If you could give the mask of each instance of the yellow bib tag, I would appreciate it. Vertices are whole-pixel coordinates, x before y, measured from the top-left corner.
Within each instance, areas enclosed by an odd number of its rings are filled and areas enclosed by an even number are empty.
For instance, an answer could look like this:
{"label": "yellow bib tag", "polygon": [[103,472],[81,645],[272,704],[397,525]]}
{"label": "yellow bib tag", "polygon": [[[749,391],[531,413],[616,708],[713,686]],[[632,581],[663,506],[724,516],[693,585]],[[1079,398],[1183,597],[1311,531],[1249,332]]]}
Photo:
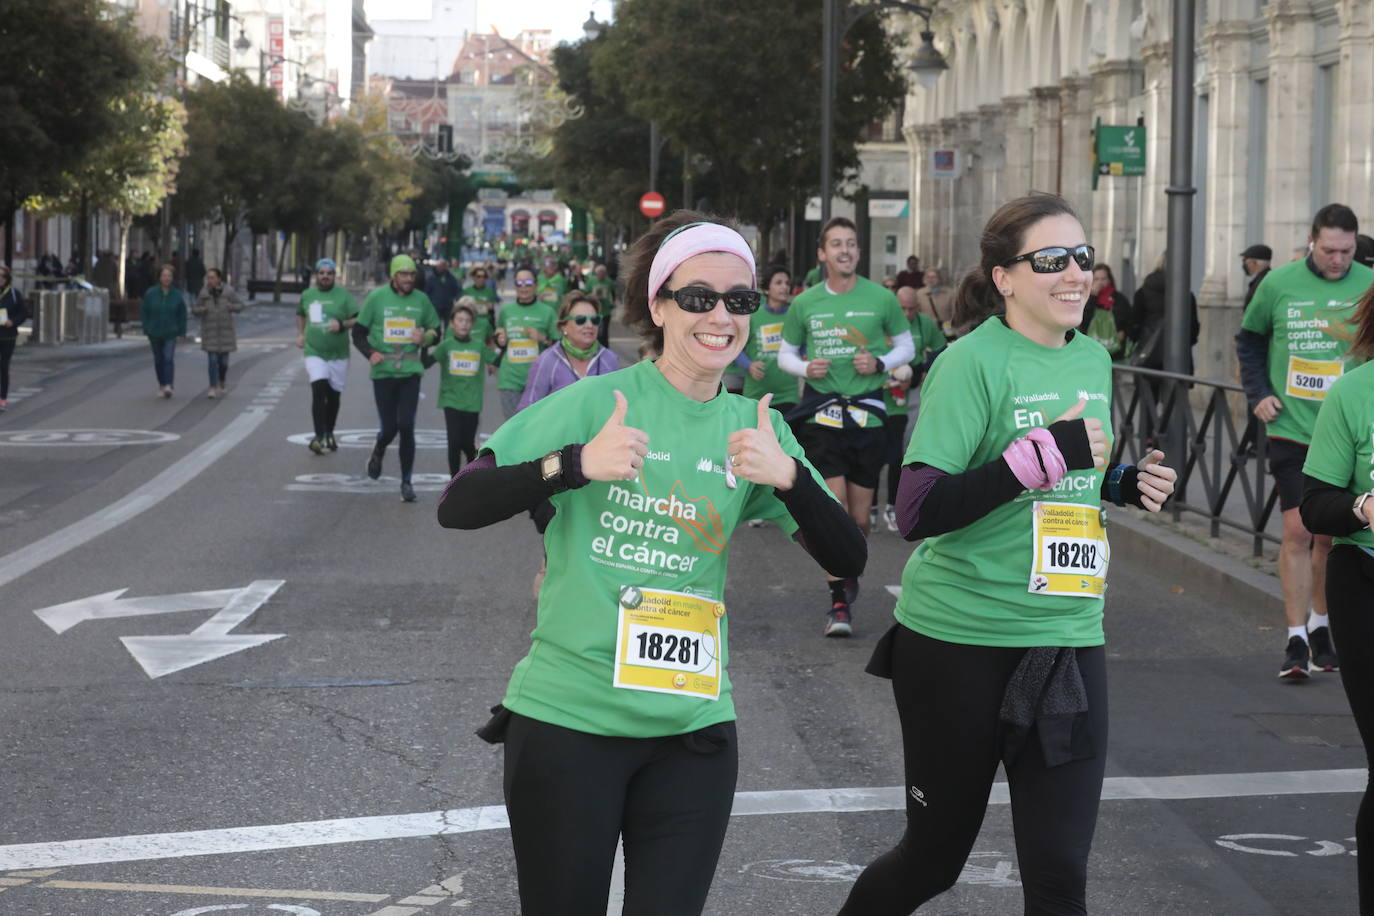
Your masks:
{"label": "yellow bib tag", "polygon": [[536,342],[528,339],[511,339],[508,344],[507,355],[507,360],[512,363],[517,364],[532,363],[538,357],[538,346]]}
{"label": "yellow bib tag", "polygon": [[868,410],[851,406],[843,409],[840,405],[835,404],[818,411],[814,416],[814,421],[819,425],[839,429],[844,427],[842,409],[847,410],[850,417],[857,426],[861,428],[865,427],[868,417]]}
{"label": "yellow bib tag", "polygon": [[0,323],[3,323],[9,321],[8,310],[7,308],[0,308]]}
{"label": "yellow bib tag", "polygon": [[1110,550],[1100,508],[1088,505],[1037,501],[1033,507],[1033,554],[1028,591],[1035,594],[1085,596],[1101,596],[1104,592]]}
{"label": "yellow bib tag", "polygon": [[411,343],[411,335],[416,326],[414,319],[401,317],[386,317],[384,321],[384,340],[389,343]]}
{"label": "yellow bib tag", "polygon": [[1318,401],[1324,400],[1327,392],[1336,379],[1340,377],[1343,371],[1343,363],[1339,360],[1309,360],[1294,356],[1289,357],[1286,391],[1287,396]]}
{"label": "yellow bib tag", "polygon": [[616,654],[613,684],[619,688],[695,696],[702,699],[718,700],[720,690],[722,645],[719,622],[726,612],[723,603],[681,592],[625,586],[620,590]]}
{"label": "yellow bib tag", "polygon": [[480,365],[480,361],[468,353],[450,352],[449,357],[449,374],[455,376],[471,377],[476,375]]}
{"label": "yellow bib tag", "polygon": [[538,294],[538,301],[554,306],[560,305],[561,300],[561,296],[556,288],[548,288]]}
{"label": "yellow bib tag", "polygon": [[761,325],[759,329],[762,353],[768,355],[776,355],[780,350],[782,340],[783,322]]}

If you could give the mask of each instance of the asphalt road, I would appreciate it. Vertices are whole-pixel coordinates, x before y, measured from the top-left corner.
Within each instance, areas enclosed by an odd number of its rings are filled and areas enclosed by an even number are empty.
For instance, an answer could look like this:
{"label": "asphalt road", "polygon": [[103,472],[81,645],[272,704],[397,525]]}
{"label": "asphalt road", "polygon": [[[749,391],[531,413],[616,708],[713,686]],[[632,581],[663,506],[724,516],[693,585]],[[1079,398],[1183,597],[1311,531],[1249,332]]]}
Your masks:
{"label": "asphalt road", "polygon": [[[433,377],[422,405],[416,505],[399,502],[394,449],[377,484],[361,475],[375,416],[362,362],[354,359],[340,423],[344,448],[322,458],[309,453],[309,390],[285,308],[257,307],[243,317],[226,399],[205,400],[204,357],[193,344],[178,348],[176,398],[160,400],[142,341],[84,351],[20,352],[10,412],[0,416],[0,713],[0,915],[191,916],[204,913],[395,916],[426,912],[518,913],[500,791],[501,753],[473,736],[528,641],[538,540],[524,518],[473,534],[440,530],[432,513],[447,472]],[[1177,592],[1170,569],[1149,569],[1118,551],[1108,606],[1112,725],[1107,787],[1091,867],[1090,910],[1106,915],[1355,913],[1354,817],[1364,758],[1336,676],[1293,687],[1276,681],[1283,630],[1254,611]],[[826,591],[812,563],[772,527],[736,532],[728,597],[742,753],[739,798],[707,911],[719,916],[835,913],[857,871],[900,835],[900,746],[887,684],[861,672],[873,643],[886,627],[908,543],[877,532],[851,641],[821,638]],[[998,791],[962,881],[922,914],[1016,914],[1021,904],[1009,809]],[[482,428],[489,433],[501,416],[491,390]]]}

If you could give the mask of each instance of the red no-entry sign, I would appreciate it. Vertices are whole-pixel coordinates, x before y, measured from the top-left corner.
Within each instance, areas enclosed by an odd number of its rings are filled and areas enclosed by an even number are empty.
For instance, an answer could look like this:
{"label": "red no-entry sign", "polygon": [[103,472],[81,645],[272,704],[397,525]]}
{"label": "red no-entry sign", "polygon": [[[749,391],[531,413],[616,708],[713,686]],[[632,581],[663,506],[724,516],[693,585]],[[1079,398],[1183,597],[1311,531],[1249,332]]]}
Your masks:
{"label": "red no-entry sign", "polygon": [[661,194],[655,191],[648,191],[640,198],[639,209],[644,216],[651,219],[661,216],[665,210],[665,199]]}

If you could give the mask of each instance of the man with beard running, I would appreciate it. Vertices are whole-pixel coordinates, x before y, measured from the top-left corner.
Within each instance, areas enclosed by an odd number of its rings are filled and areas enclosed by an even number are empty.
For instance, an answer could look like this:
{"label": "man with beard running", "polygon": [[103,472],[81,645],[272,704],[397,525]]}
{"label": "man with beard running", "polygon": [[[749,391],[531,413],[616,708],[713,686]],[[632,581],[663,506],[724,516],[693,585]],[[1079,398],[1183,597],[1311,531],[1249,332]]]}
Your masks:
{"label": "man with beard running", "polygon": [[311,383],[314,436],[309,444],[310,450],[317,455],[338,449],[334,434],[341,396],[345,386],[349,356],[347,330],[355,324],[358,313],[356,301],[346,289],[336,284],[337,265],[331,258],[321,258],[315,266],[316,285],[303,292],[296,317],[296,346],[303,349],[306,368]]}
{"label": "man with beard running", "polygon": [[376,442],[366,467],[366,474],[374,480],[380,477],[386,447],[400,433],[401,497],[404,502],[415,502],[416,496],[411,481],[415,452],[415,419],[424,367],[420,349],[434,345],[440,337],[438,317],[427,295],[415,289],[417,270],[415,262],[409,255],[401,254],[391,259],[391,284],[373,290],[366,299],[352,331],[353,343],[369,362],[380,426]]}
{"label": "man with beard running", "polygon": [[[870,528],[870,510],[887,451],[883,389],[886,372],[912,362],[915,352],[910,326],[893,292],[857,274],[859,243],[854,222],[837,216],[823,226],[817,258],[826,271],[826,279],[795,297],[784,322],[777,366],[806,381],[799,406],[786,417],[796,424],[797,439],[825,482],[867,536]],[[836,638],[851,635],[851,605],[858,593],[858,580],[828,577],[831,598],[824,635]]]}

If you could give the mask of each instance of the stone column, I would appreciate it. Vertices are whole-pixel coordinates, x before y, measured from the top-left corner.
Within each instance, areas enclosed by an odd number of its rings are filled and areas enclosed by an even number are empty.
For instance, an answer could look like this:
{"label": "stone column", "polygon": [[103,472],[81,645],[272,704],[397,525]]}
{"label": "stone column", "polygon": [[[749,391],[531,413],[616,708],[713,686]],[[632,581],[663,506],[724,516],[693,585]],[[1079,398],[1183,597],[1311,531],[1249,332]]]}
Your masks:
{"label": "stone column", "polygon": [[1312,216],[1312,139],[1314,128],[1313,100],[1315,91],[1316,69],[1314,58],[1317,25],[1311,3],[1306,0],[1273,0],[1264,8],[1269,28],[1269,113],[1267,138],[1266,213],[1266,242],[1273,248],[1277,262],[1287,262],[1294,247],[1303,244],[1309,235]]}
{"label": "stone column", "polygon": [[1059,193],[1067,199],[1079,213],[1088,239],[1093,237],[1093,222],[1091,180],[1091,169],[1093,97],[1091,80],[1079,77],[1070,77],[1061,82],[1060,89],[1062,128],[1059,175]]}
{"label": "stone column", "polygon": [[1007,164],[1003,106],[995,104],[979,106],[979,149],[980,157],[977,164],[983,223],[997,207],[1009,200],[1006,190],[1006,171]]}
{"label": "stone column", "polygon": [[913,233],[908,251],[918,255],[923,263],[935,257],[938,228],[938,197],[942,183],[930,177],[930,153],[938,143],[938,129],[935,125],[925,124],[907,130],[911,150],[912,190],[910,223]]}
{"label": "stone column", "polygon": [[1055,192],[1058,182],[1060,159],[1060,116],[1061,108],[1060,91],[1058,87],[1035,87],[1031,91],[1030,113],[1031,149],[1031,188],[1040,191]]}
{"label": "stone column", "polygon": [[[1141,177],[1107,177],[1100,179],[1092,200],[1092,238],[1097,249],[1098,260],[1110,264],[1119,282],[1123,281],[1123,266],[1126,259],[1135,257],[1137,210]],[[1090,123],[1094,124],[1099,116],[1105,125],[1133,124],[1137,113],[1131,109],[1131,100],[1136,94],[1141,72],[1139,63],[1129,60],[1115,60],[1101,63],[1092,69],[1093,103]],[[1138,281],[1141,276],[1137,266],[1134,273]]]}
{"label": "stone column", "polygon": [[1140,236],[1137,247],[1139,261],[1136,265],[1137,283],[1155,268],[1167,245],[1167,198],[1165,193],[1170,169],[1171,111],[1172,76],[1171,71],[1172,44],[1168,42],[1156,42],[1142,48],[1145,74],[1144,115],[1147,131],[1146,174],[1142,180],[1140,207]]}
{"label": "stone column", "polygon": [[1032,187],[1032,159],[1033,151],[1031,134],[1030,96],[1005,97],[1002,104],[1004,114],[1005,158],[1005,183],[1003,199],[1008,200],[1026,194]]}
{"label": "stone column", "polygon": [[1255,240],[1245,238],[1249,182],[1263,180],[1263,176],[1251,174],[1247,153],[1250,116],[1251,82],[1249,73],[1250,27],[1245,21],[1220,21],[1206,28],[1201,39],[1208,58],[1209,131],[1209,161],[1199,167],[1207,169],[1207,197],[1196,204],[1204,207],[1207,235],[1205,275],[1197,294],[1202,328],[1196,352],[1196,375],[1227,380],[1237,377],[1233,338],[1240,325],[1246,280],[1239,266],[1239,252]]}
{"label": "stone column", "polygon": [[[940,179],[935,181],[938,219],[937,246],[935,250],[937,257],[937,263],[950,264],[954,262],[955,252],[955,233],[958,225],[956,216],[958,179]],[[939,149],[958,150],[958,119],[951,116],[942,119],[939,124]]]}
{"label": "stone column", "polygon": [[1374,9],[1368,0],[1340,0],[1338,7],[1340,22],[1340,62],[1337,73],[1335,120],[1336,170],[1333,183],[1334,199],[1346,203],[1353,208],[1360,219],[1362,233],[1371,234],[1374,229]]}
{"label": "stone column", "polygon": [[955,199],[952,252],[952,259],[945,265],[947,270],[960,271],[971,263],[977,263],[981,228],[990,213],[984,212],[981,202],[981,169],[979,151],[979,116],[975,110],[960,112],[956,119],[955,148],[959,149],[963,164],[962,174],[955,184]]}

